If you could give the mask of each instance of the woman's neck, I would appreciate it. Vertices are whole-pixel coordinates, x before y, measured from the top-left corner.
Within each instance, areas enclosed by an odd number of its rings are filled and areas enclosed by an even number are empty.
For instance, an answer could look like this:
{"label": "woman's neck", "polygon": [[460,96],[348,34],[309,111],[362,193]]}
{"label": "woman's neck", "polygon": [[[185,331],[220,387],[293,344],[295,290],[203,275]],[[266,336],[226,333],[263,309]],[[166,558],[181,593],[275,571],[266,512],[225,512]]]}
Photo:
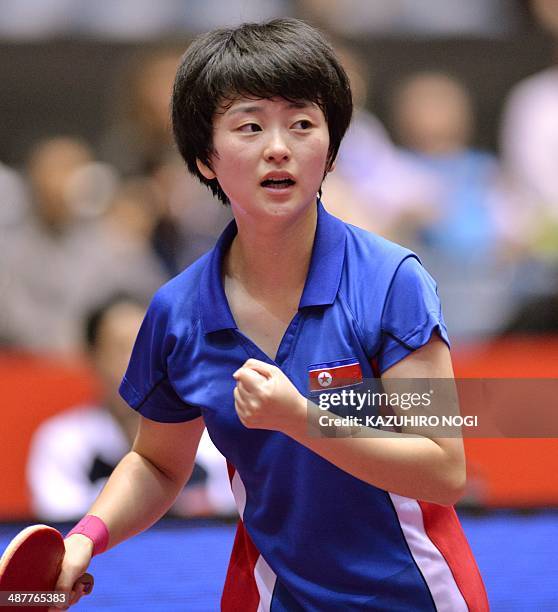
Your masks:
{"label": "woman's neck", "polygon": [[225,259],[224,271],[225,275],[241,283],[252,295],[264,298],[295,292],[302,292],[309,267],[317,221],[317,206],[310,206],[294,219],[273,219],[266,225],[252,223],[246,218],[237,218],[238,232]]}

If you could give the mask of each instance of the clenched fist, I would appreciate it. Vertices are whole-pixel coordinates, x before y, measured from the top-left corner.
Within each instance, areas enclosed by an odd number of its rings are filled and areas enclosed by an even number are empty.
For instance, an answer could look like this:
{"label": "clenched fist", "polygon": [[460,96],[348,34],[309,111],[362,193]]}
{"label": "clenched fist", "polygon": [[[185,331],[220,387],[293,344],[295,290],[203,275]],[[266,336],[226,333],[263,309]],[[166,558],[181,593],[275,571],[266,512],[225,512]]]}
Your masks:
{"label": "clenched fist", "polygon": [[234,390],[235,408],[241,422],[245,427],[273,430],[279,431],[288,435],[306,421],[307,400],[296,388],[283,372],[277,367],[255,359],[249,359],[233,375],[237,383]]}

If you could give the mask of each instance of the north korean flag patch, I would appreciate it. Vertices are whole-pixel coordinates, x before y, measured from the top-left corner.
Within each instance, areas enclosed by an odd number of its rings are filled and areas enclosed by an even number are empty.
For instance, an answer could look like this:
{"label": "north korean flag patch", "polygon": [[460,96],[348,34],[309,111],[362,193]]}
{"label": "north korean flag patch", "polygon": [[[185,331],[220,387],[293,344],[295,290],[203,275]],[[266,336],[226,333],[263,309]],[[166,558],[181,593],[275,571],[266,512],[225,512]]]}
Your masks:
{"label": "north korean flag patch", "polygon": [[363,382],[362,370],[359,361],[354,358],[348,358],[339,360],[316,364],[312,365],[308,367],[309,382],[309,389],[311,393],[321,392],[353,386]]}

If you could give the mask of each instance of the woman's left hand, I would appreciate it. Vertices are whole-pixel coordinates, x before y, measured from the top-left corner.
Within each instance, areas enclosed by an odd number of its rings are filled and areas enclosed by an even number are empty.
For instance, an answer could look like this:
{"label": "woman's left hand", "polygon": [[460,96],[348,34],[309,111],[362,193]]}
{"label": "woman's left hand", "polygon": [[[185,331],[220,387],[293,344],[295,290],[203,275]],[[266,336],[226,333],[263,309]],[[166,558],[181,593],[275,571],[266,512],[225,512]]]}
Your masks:
{"label": "woman's left hand", "polygon": [[238,383],[234,389],[235,409],[242,424],[248,428],[254,428],[274,430],[287,434],[291,431],[300,426],[306,417],[307,407],[307,400],[296,388],[283,372],[277,367],[255,359],[249,359],[232,375]]}

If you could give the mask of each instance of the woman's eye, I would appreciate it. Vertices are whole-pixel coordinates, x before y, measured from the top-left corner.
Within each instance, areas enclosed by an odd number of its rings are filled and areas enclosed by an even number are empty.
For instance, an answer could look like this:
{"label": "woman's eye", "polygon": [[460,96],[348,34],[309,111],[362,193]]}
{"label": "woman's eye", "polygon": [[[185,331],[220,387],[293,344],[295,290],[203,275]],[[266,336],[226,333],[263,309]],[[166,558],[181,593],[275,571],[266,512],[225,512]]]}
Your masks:
{"label": "woman's eye", "polygon": [[297,121],[294,125],[295,129],[301,129],[305,130],[311,127],[312,125],[310,121],[305,119]]}
{"label": "woman's eye", "polygon": [[258,124],[254,123],[250,123],[242,125],[237,129],[242,132],[246,132],[251,133],[259,131],[261,131],[261,127]]}

